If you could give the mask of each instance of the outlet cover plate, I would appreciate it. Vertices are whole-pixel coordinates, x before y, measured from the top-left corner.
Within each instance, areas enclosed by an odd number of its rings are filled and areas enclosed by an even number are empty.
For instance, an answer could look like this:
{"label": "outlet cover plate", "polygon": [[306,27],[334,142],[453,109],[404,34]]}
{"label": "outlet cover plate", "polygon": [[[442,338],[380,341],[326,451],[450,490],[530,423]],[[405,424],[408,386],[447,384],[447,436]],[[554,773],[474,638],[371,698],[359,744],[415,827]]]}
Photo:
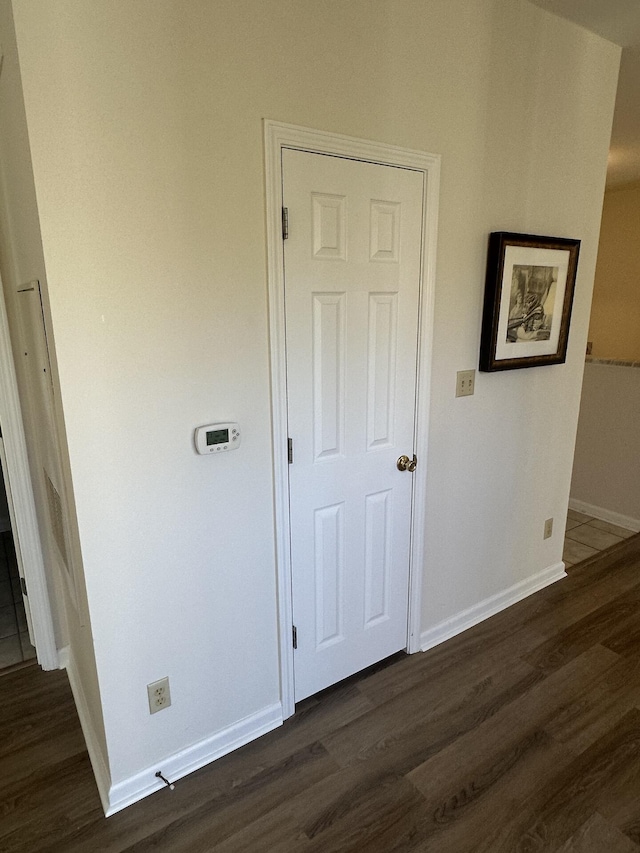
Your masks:
{"label": "outlet cover plate", "polygon": [[150,714],[163,710],[171,705],[171,697],[168,676],[147,685],[148,698]]}

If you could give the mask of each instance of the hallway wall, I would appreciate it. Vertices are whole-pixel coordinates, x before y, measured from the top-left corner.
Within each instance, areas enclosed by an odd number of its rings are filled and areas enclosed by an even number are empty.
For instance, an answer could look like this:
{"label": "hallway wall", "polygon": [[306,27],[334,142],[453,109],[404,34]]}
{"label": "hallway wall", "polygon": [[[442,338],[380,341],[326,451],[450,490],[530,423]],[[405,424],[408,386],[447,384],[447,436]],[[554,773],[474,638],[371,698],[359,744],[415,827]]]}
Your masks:
{"label": "hallway wall", "polygon": [[640,431],[638,427],[640,416],[640,365],[603,363],[589,359],[585,368],[571,488],[571,502],[575,509],[640,532],[640,480],[636,461],[640,458]]}

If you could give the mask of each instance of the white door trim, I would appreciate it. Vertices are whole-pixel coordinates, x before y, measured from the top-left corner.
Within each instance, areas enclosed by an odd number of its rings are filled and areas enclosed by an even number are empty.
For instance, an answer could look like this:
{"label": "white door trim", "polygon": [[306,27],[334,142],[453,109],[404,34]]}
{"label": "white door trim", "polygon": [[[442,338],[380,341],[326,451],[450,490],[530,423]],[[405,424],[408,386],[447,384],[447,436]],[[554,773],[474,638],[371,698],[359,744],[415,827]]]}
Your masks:
{"label": "white door trim", "polygon": [[287,416],[283,246],[282,241],[282,148],[290,148],[416,170],[425,175],[420,296],[418,374],[416,393],[416,452],[419,461],[418,474],[414,477],[409,594],[407,651],[420,651],[420,626],[422,581],[424,569],[426,502],[426,477],[435,283],[435,266],[440,163],[440,156],[326,132],[264,120],[265,152],[267,249],[271,372],[272,421],[274,466],[275,527],[282,711],[284,719],[294,714],[294,666],[292,640],[292,594],[288,492]]}
{"label": "white door trim", "polygon": [[24,430],[12,351],[2,282],[0,278],[0,421],[6,456],[6,468],[5,475],[10,485],[14,512],[12,522],[16,548],[21,554],[30,609],[33,622],[34,640],[39,664],[46,670],[56,669],[60,666],[56,644],[37,516],[28,460]]}

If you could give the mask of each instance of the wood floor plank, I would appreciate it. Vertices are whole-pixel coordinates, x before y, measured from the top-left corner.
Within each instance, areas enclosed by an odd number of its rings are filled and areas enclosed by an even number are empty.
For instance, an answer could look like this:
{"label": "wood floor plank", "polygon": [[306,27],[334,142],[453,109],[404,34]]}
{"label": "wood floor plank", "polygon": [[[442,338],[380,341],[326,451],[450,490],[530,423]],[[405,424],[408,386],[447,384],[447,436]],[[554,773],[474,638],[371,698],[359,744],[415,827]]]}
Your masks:
{"label": "wood floor plank", "polygon": [[557,853],[600,853],[600,851],[608,853],[638,853],[640,847],[607,821],[600,815],[596,813],[583,824],[580,828],[560,849]]}
{"label": "wood floor plank", "polygon": [[607,819],[614,826],[640,848],[640,797],[626,799],[611,809]]}
{"label": "wood floor plank", "polygon": [[442,691],[438,683],[419,686],[400,694],[352,723],[323,738],[323,744],[342,766],[358,761],[365,761],[385,751],[393,752],[395,770],[405,773],[481,723],[517,697],[534,687],[544,677],[523,661],[517,661],[493,675],[484,675],[476,681],[470,681]]}
{"label": "wood floor plank", "polygon": [[[168,825],[142,839],[126,849],[136,853],[146,853],[151,850],[194,851],[216,849],[219,844],[239,831],[245,826],[248,814],[255,821],[263,815],[267,815],[291,797],[291,790],[304,789],[331,775],[336,769],[336,765],[318,742],[307,747],[244,784],[230,789],[174,820]],[[211,808],[216,810],[216,821],[211,821]]]}
{"label": "wood floor plank", "polygon": [[34,770],[30,775],[16,784],[0,802],[0,850],[15,853],[33,853],[42,849],[43,843],[49,843],[53,837],[58,837],[58,850],[65,850],[64,837],[72,832],[77,820],[82,820],[83,815],[93,822],[98,820],[102,812],[92,776],[88,755],[84,753],[59,762],[54,766]]}
{"label": "wood floor plank", "polygon": [[[62,671],[49,672],[40,679],[38,667],[34,664],[0,675],[0,729],[3,733],[8,727],[17,724],[39,728],[41,719],[52,717],[61,718],[68,714],[75,715],[75,708],[69,689],[67,675]],[[4,737],[0,742],[0,756],[5,745]],[[14,697],[19,697],[19,701],[15,701]]]}
{"label": "wood floor plank", "polygon": [[619,630],[612,633],[604,639],[602,644],[618,654],[634,658],[640,645],[640,625],[633,625],[627,624]]}
{"label": "wood floor plank", "polygon": [[[509,665],[541,644],[547,638],[528,626],[514,626],[513,620],[498,619],[499,615],[422,654],[405,657],[402,662],[363,679],[359,684],[359,689],[377,706],[417,686],[435,693],[443,693],[463,682],[478,681]],[[483,654],[477,653],[480,646]]]}
{"label": "wood floor plank", "polygon": [[[35,768],[41,771],[46,768],[53,769],[62,760],[76,756],[86,757],[86,745],[77,718],[71,717],[64,723],[54,726],[48,725],[42,729],[31,728],[27,736],[13,738],[13,748],[0,757],[0,803],[22,782],[32,776]],[[38,737],[38,731],[47,730],[47,736],[44,742]],[[90,781],[91,787],[96,789],[92,777]]]}
{"label": "wood floor plank", "polygon": [[526,802],[550,774],[574,760],[573,754],[544,731],[544,727],[564,705],[591,684],[600,680],[617,658],[601,647],[595,647],[550,676],[535,688],[521,696],[409,773],[408,777],[425,796],[432,819],[430,827],[421,829],[442,852],[459,849],[464,840],[475,837],[484,830],[488,820],[506,824],[517,803]]}
{"label": "wood floor plank", "polygon": [[[408,795],[413,799],[419,796],[413,787],[399,774],[390,769],[386,763],[379,761],[368,764],[366,768],[356,767],[343,768],[310,788],[292,793],[292,797],[270,813],[252,822],[219,847],[220,853],[247,850],[257,853],[268,853],[272,850],[310,850],[313,843],[320,850],[326,838],[334,837],[344,831],[359,832],[367,830],[361,823],[363,817],[374,815],[391,791],[389,806],[393,811],[396,796]],[[291,849],[280,841],[288,837]]]}
{"label": "wood floor plank", "polygon": [[287,749],[300,748],[321,738],[325,735],[360,719],[374,708],[374,704],[361,690],[359,686],[350,679],[348,683],[323,692],[318,699],[306,700],[297,706],[295,715],[285,721],[282,731],[278,730],[273,736],[275,740],[286,736]]}
{"label": "wood floor plank", "polygon": [[[255,820],[263,813],[272,809],[298,785],[307,786],[338,768],[317,741],[288,756],[289,744],[284,744],[277,734],[283,730],[277,729],[234,753],[226,756],[177,782],[174,791],[164,790],[102,821],[79,824],[65,838],[65,853],[84,853],[90,845],[92,852],[117,853],[132,849],[146,849],[147,839],[153,839],[149,849],[167,849],[162,845],[172,843],[179,849],[184,834],[187,851],[195,842],[196,836],[211,823],[211,813],[216,815],[210,831],[211,836],[220,839],[232,834],[245,822],[247,813]],[[54,853],[58,840],[54,839],[51,847],[45,846],[41,850]],[[202,844],[210,844],[205,830]]]}
{"label": "wood floor plank", "polygon": [[626,633],[635,626],[640,608],[640,589],[636,588],[627,591],[611,601],[603,604],[596,610],[574,622],[563,630],[555,632],[554,636],[524,656],[526,661],[546,672],[550,672],[562,666],[569,660],[598,643],[606,644],[608,639]]}
{"label": "wood floor plank", "polygon": [[524,619],[541,634],[551,638],[558,631],[566,628],[627,592],[635,589],[638,583],[637,568],[640,558],[640,533],[618,545],[568,570],[569,577],[534,595],[535,608],[529,619],[527,604],[531,599],[526,599],[516,605]]}
{"label": "wood floor plank", "polygon": [[369,853],[382,853],[388,849],[389,838],[404,827],[411,813],[424,811],[424,799],[405,778],[395,778],[369,790],[356,807],[352,804],[342,817],[335,809],[324,811],[303,828],[304,834],[312,843],[308,850],[324,853],[346,853],[365,850]]}
{"label": "wood floor plank", "polygon": [[531,798],[529,808],[516,815],[474,849],[474,853],[495,853],[505,851],[530,849],[540,853],[551,853],[566,843],[596,811],[607,818],[607,812],[615,811],[615,805],[623,798],[637,797],[640,790],[640,711],[633,709],[605,736],[579,757],[548,779],[544,788]]}
{"label": "wood floor plank", "polygon": [[[440,853],[457,853],[461,850],[475,849],[476,840],[482,838],[488,827],[504,825],[545,785],[545,781],[560,768],[567,767],[573,757],[566,749],[541,730],[533,730],[516,738],[512,738],[483,762],[478,762],[470,755],[469,765],[459,774],[454,786],[444,789],[435,782],[425,794],[429,816],[428,825],[420,828],[421,843],[414,848],[419,851],[436,850]],[[498,846],[492,843],[487,849],[495,853],[511,853],[512,848]]]}
{"label": "wood floor plank", "polygon": [[640,706],[640,658],[630,661],[621,656],[600,681],[596,681],[585,690],[578,692],[573,701],[568,703],[545,725],[545,729],[557,740],[563,743],[576,755],[581,753],[609,731],[624,716],[632,709]]}
{"label": "wood floor plank", "polygon": [[455,788],[456,780],[469,769],[469,755],[479,764],[490,763],[496,753],[501,751],[506,744],[517,743],[522,736],[530,737],[531,733],[542,729],[554,717],[558,710],[574,700],[575,696],[592,684],[598,683],[618,658],[608,650],[596,646],[546,678],[534,689],[518,697],[493,716],[483,721],[471,730],[466,732],[408,774],[412,782],[428,797],[442,797],[446,792]]}

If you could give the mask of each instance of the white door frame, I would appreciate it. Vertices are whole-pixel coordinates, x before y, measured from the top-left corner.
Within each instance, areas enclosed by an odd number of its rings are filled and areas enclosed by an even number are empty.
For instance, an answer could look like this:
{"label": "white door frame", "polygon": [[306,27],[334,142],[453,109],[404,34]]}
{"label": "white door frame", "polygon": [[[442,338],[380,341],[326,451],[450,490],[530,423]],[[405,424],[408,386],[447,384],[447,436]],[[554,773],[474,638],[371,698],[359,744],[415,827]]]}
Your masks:
{"label": "white door frame", "polygon": [[32,620],[37,659],[42,668],[46,670],[58,669],[60,665],[56,644],[37,516],[28,460],[25,436],[10,338],[2,281],[0,277],[0,422],[6,457],[6,467],[5,476],[9,483],[13,506],[12,527],[16,550],[20,551]]}
{"label": "white door frame", "polygon": [[426,477],[435,283],[435,268],[440,162],[440,156],[326,132],[265,120],[264,125],[265,146],[266,206],[273,452],[274,466],[275,527],[282,713],[285,719],[294,713],[294,659],[292,641],[292,584],[291,575],[288,474],[286,354],[285,344],[284,269],[282,234],[282,148],[288,148],[411,169],[423,173],[425,178],[420,289],[418,369],[416,391],[416,453],[419,461],[418,474],[414,477],[411,528],[407,652],[420,651],[421,592],[424,566],[426,503]]}

